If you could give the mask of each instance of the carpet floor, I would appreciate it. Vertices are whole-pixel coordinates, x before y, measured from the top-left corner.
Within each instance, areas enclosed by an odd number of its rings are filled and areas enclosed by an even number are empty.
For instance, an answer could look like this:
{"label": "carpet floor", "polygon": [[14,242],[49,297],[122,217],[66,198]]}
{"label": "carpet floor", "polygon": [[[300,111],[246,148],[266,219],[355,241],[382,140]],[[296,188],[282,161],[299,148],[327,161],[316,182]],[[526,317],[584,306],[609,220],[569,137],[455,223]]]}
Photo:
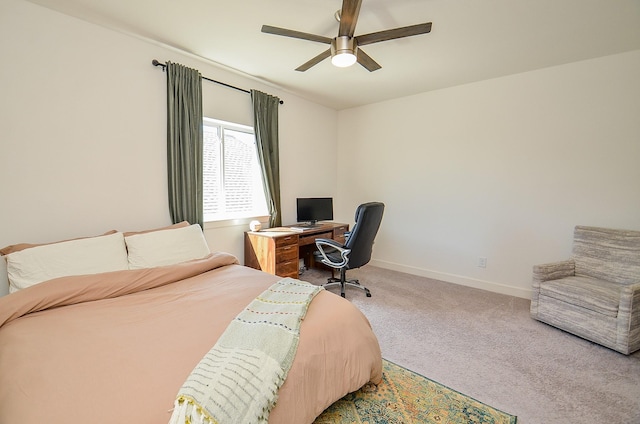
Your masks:
{"label": "carpet floor", "polygon": [[[369,299],[358,289],[348,288],[345,296],[367,316],[380,342],[383,357],[488,405],[517,416],[517,424],[640,424],[640,351],[626,356],[531,319],[529,313],[529,300],[462,286],[367,265],[360,269],[347,272],[350,278],[359,278],[361,283],[372,291]],[[323,284],[330,273],[313,268],[302,274],[300,279],[317,284]],[[329,288],[332,292],[339,293],[339,288]]]}

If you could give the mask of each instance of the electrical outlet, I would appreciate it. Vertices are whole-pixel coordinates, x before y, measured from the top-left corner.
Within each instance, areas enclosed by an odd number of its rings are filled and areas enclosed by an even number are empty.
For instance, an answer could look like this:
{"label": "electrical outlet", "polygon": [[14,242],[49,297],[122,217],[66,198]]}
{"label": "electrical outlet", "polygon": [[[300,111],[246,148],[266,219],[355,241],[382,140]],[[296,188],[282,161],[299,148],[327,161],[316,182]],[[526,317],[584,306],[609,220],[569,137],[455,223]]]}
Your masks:
{"label": "electrical outlet", "polygon": [[478,261],[477,266],[481,268],[486,268],[487,264],[487,258],[485,257],[478,257]]}

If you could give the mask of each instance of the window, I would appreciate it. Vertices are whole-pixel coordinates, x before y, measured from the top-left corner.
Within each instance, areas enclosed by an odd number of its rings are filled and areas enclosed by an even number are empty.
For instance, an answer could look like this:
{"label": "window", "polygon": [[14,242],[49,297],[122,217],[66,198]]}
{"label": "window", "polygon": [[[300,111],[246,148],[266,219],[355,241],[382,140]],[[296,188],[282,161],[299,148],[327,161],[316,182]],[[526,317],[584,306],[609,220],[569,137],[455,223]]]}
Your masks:
{"label": "window", "polygon": [[262,180],[262,175],[257,155],[256,143],[253,128],[237,124],[212,119],[204,118],[203,151],[203,197],[204,221],[214,221],[262,216],[268,215]]}

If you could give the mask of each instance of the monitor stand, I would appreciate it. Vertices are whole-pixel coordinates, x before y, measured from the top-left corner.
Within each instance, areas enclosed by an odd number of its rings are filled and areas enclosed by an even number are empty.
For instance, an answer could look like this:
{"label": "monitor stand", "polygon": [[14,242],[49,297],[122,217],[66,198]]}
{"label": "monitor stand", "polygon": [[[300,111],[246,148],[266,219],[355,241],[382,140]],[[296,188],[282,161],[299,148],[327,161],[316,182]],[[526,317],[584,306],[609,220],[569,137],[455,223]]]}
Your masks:
{"label": "monitor stand", "polygon": [[300,229],[311,229],[316,228],[320,226],[317,222],[318,221],[311,221],[307,222],[304,222],[298,223],[292,226],[291,227],[291,228]]}

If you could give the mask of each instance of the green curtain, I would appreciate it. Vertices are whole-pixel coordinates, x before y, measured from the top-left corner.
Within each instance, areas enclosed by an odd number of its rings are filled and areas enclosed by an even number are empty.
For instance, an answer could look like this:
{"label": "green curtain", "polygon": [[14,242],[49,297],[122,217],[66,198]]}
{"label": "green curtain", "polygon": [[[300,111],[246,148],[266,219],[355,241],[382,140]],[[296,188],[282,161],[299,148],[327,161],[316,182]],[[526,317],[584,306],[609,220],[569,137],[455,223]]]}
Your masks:
{"label": "green curtain", "polygon": [[169,208],[172,221],[177,223],[185,220],[192,224],[198,223],[203,228],[203,124],[202,101],[202,77],[197,70],[188,68],[182,65],[167,62],[166,70],[167,74],[167,147]]}
{"label": "green curtain", "polygon": [[263,180],[264,188],[270,215],[269,226],[272,227],[282,226],[281,217],[280,186],[279,163],[278,130],[278,114],[279,98],[256,90],[251,90],[254,118],[254,128],[259,159],[263,175]]}

